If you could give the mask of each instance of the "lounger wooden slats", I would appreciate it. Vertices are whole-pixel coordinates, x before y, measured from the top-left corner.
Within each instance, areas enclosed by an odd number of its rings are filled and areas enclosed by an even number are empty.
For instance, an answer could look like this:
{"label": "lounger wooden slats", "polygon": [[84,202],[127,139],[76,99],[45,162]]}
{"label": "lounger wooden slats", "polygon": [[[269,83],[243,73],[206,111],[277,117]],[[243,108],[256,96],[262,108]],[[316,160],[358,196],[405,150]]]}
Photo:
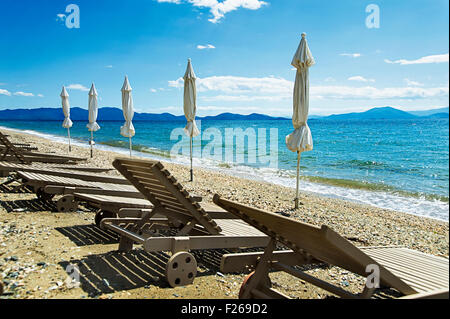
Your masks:
{"label": "lounger wooden slats", "polygon": [[7,162],[0,162],[0,171],[6,173],[17,171],[23,171],[38,172],[41,170],[47,170],[60,169],[77,171],[92,172],[97,172],[97,173],[110,171],[114,168],[108,168],[90,167],[77,165],[61,164],[38,163],[24,164],[15,163]]}
{"label": "lounger wooden slats", "polygon": [[76,162],[85,160],[85,158],[75,157],[74,156],[60,155],[56,153],[48,153],[34,152],[24,148],[18,147],[13,144],[11,144],[15,147],[20,149],[20,153],[24,156],[36,157],[43,158],[56,158],[65,159]]}
{"label": "lounger wooden slats", "polygon": [[38,188],[42,188],[49,184],[54,185],[62,185],[67,186],[93,188],[97,188],[101,187],[102,183],[91,182],[74,178],[65,177],[40,174],[29,172],[21,172],[17,172],[20,177],[24,179],[26,184],[33,187]]}
{"label": "lounger wooden slats", "polygon": [[[36,162],[43,163],[54,163],[65,164],[63,163],[71,164],[75,164],[76,162],[72,160],[64,158],[58,157],[49,157],[31,156],[25,155],[27,156],[23,156],[26,161],[25,163],[32,163]],[[7,156],[2,159],[2,161],[3,161],[15,163],[24,163],[23,161],[19,160],[18,160],[16,156]]]}
{"label": "lounger wooden slats", "polygon": [[[33,173],[33,176],[38,176],[41,181],[47,180],[51,181],[51,176],[65,177],[87,181],[95,182],[110,183],[125,185],[130,185],[127,180],[119,176],[114,176],[87,172],[73,171],[61,169],[46,169],[48,170],[40,169],[31,169],[31,168],[24,171],[17,171],[16,173],[19,177],[24,178],[23,173]],[[49,182],[48,185],[52,185]]]}
{"label": "lounger wooden slats", "polygon": [[448,289],[449,275],[449,265],[448,260],[405,248],[369,248],[362,250],[368,255],[406,283],[420,293],[428,292],[433,290]]}
{"label": "lounger wooden slats", "polygon": [[[76,175],[70,174],[68,176],[50,175],[28,172],[23,172],[19,171],[16,172],[17,176],[21,181],[23,186],[27,186],[32,188],[36,194],[38,198],[47,201],[52,199],[55,193],[45,191],[47,186],[60,187],[71,187],[81,189],[89,189],[89,188],[102,190],[103,189],[109,189],[114,188],[118,191],[122,188],[130,190],[132,186],[130,185],[118,184],[114,184],[108,179],[102,182],[93,180],[90,175],[87,179],[77,178],[84,176],[77,174]],[[75,204],[71,208],[75,208]]]}
{"label": "lounger wooden slats", "polygon": [[[29,144],[16,143],[12,143],[14,147],[21,149],[21,150],[30,151],[36,151],[39,149],[36,147],[32,146]],[[5,146],[4,145],[0,145],[0,152],[2,152],[5,148]]]}
{"label": "lounger wooden slats", "polygon": [[0,161],[5,161],[18,162],[24,164],[33,162],[56,163],[65,163],[72,162],[85,161],[87,158],[81,158],[61,155],[55,154],[41,153],[33,152],[19,148],[9,141],[8,137],[0,132],[0,144],[2,144],[4,148],[0,152]]}
{"label": "lounger wooden slats", "polygon": [[215,219],[215,222],[220,226],[222,230],[221,235],[226,236],[241,236],[244,234],[249,237],[265,237],[265,234],[241,220],[235,219]]}
{"label": "lounger wooden slats", "polygon": [[[211,219],[198,203],[194,201],[188,193],[167,170],[165,170],[161,163],[153,161],[118,158],[113,162],[113,166],[124,176],[154,205],[173,212],[173,216],[176,214],[190,215],[211,234],[219,234],[221,230],[219,226]],[[152,191],[162,187],[165,192],[162,194]]]}
{"label": "lounger wooden slats", "polygon": [[[125,198],[138,198],[142,199],[145,197],[133,187],[135,186],[128,185],[116,184],[111,184],[107,183],[103,188],[96,189],[79,187],[63,186],[51,185],[45,186],[45,192],[49,194],[60,195],[72,195],[76,193],[84,194],[88,194],[109,196],[113,196]],[[126,201],[124,203],[126,206]]]}
{"label": "lounger wooden slats", "polygon": [[[314,260],[342,268],[363,276],[367,277],[366,267],[370,265],[378,266],[381,285],[395,289],[406,295],[439,291],[440,297],[445,291],[448,299],[449,275],[449,263],[448,259],[426,254],[401,247],[374,247],[358,248],[335,232],[326,226],[318,227],[275,214],[264,211],[221,198],[216,194],[213,199],[214,203],[241,218],[249,224],[271,237],[273,242],[267,247],[258,264],[251,280],[244,283],[241,297],[275,296],[280,296],[262,283],[270,267],[287,272],[329,291],[342,297],[370,297],[375,290],[366,288],[360,296],[353,295],[341,289],[282,263],[271,260],[276,241],[293,250],[293,252],[304,256],[305,260]],[[244,255],[247,260],[255,260]]]}

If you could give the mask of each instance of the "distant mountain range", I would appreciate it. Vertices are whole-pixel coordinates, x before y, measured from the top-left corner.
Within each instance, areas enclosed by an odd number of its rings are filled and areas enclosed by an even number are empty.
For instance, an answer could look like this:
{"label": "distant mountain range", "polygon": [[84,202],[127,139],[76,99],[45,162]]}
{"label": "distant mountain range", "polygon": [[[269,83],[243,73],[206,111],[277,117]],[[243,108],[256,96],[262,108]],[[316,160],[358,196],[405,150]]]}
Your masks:
{"label": "distant mountain range", "polygon": [[[406,112],[390,107],[382,107],[380,108],[374,108],[364,112],[356,113],[337,114],[323,117],[314,115],[309,116],[311,120],[319,119],[324,120],[356,120],[379,119],[403,119],[426,118],[449,118],[449,107],[423,111]],[[37,109],[30,109],[0,110],[0,120],[15,120],[38,121],[62,121],[64,116],[61,108],[39,108]],[[215,116],[198,117],[199,120],[250,120],[254,121],[259,120],[285,120],[291,118],[279,117],[274,117],[262,114],[255,113],[248,115],[244,115],[229,113],[223,113]],[[133,121],[168,121],[185,120],[184,115],[177,116],[169,113],[156,114],[150,113],[135,113]],[[98,121],[123,121],[122,109],[110,107],[99,108],[98,115]],[[71,108],[71,119],[74,121],[87,121],[88,115],[88,110],[77,107]]]}
{"label": "distant mountain range", "polygon": [[388,107],[373,108],[369,110],[364,112],[339,114],[335,114],[328,116],[322,116],[312,115],[308,118],[313,119],[319,119],[342,120],[346,120],[383,119],[403,119],[426,118],[449,118],[449,107],[420,111],[412,111],[408,112],[399,110],[392,107],[386,106]]}
{"label": "distant mountain range", "polygon": [[449,107],[437,109],[424,111],[408,112],[396,109],[392,107],[381,107],[379,108],[373,108],[367,111],[358,113],[351,113],[332,115],[320,118],[322,119],[341,120],[350,120],[354,119],[356,120],[379,119],[404,119],[427,118],[449,118]]}

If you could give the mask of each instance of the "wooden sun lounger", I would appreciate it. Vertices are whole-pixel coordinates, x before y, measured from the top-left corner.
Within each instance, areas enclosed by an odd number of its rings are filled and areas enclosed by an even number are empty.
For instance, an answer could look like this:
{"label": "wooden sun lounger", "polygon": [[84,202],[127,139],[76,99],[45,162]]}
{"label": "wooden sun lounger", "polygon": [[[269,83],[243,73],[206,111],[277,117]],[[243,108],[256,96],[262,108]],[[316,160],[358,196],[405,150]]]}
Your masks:
{"label": "wooden sun lounger", "polygon": [[[172,287],[191,284],[194,280],[196,275],[196,260],[189,250],[206,249],[260,247],[267,245],[269,239],[266,235],[239,219],[233,219],[232,215],[214,205],[202,205],[191,196],[163,166],[160,162],[145,160],[119,158],[113,162],[113,166],[135,186],[154,207],[150,209],[120,209],[118,218],[103,218],[100,224],[101,228],[112,230],[120,235],[119,251],[131,251],[134,243],[141,244],[147,252],[164,251],[169,251],[173,254],[166,266],[166,278]],[[173,236],[159,237],[155,235],[158,230],[170,230],[174,232]]]}
{"label": "wooden sun lounger", "polygon": [[0,161],[6,161],[24,163],[38,162],[51,163],[62,163],[84,161],[87,159],[83,158],[73,157],[54,154],[42,153],[33,152],[19,148],[9,141],[8,137],[0,132],[0,145],[4,145],[0,150]]}
{"label": "wooden sun lounger", "polygon": [[[11,143],[17,148],[19,148],[23,150],[30,151],[37,151],[38,149],[38,148],[29,144],[19,143]],[[3,151],[5,149],[4,145],[0,145],[0,151]]]}
{"label": "wooden sun lounger", "polygon": [[49,184],[56,185],[70,186],[75,187],[96,188],[100,187],[100,183],[92,182],[78,179],[74,178],[57,176],[48,175],[26,172],[22,172],[18,171],[17,174],[21,178],[22,182],[22,186],[27,186],[32,188],[36,194],[39,199],[46,200],[50,200],[53,198],[52,194],[47,194],[44,190],[45,186]]}
{"label": "wooden sun lounger", "polygon": [[127,180],[120,177],[96,174],[85,172],[77,172],[65,170],[56,170],[56,169],[51,172],[47,172],[44,174],[40,173],[17,171],[16,174],[16,178],[21,181],[22,185],[20,186],[26,186],[31,187],[39,198],[47,201],[53,198],[54,194],[46,193],[44,188],[49,185],[74,187],[89,188],[102,188],[111,187],[111,184],[115,184],[119,187],[127,186],[129,184]]}
{"label": "wooden sun lounger", "polygon": [[103,168],[82,166],[78,165],[60,164],[36,163],[27,164],[23,164],[7,162],[0,162],[0,176],[6,177],[12,172],[22,171],[29,172],[33,172],[37,173],[42,172],[51,171],[55,169],[60,170],[67,170],[87,172],[107,172],[112,170],[114,168]]}
{"label": "wooden sun lounger", "polygon": [[29,162],[23,155],[20,149],[15,147],[9,140],[7,136],[5,136],[1,131],[0,133],[0,143],[1,145],[2,143],[5,148],[2,150],[2,154],[0,154],[0,161],[5,159],[9,153],[10,154],[13,155],[19,162],[24,163],[29,163]]}
{"label": "wooden sun lounger", "polygon": [[[367,267],[379,269],[378,279],[381,287],[392,288],[409,298],[449,298],[449,259],[434,256],[401,247],[374,247],[358,248],[335,232],[326,226],[318,227],[220,198],[220,195],[214,195],[214,203],[237,216],[272,238],[263,253],[258,255],[259,259],[255,271],[248,276],[241,287],[240,298],[289,298],[270,287],[270,281],[267,276],[270,269],[285,272],[319,287],[341,297],[348,298],[371,298],[376,289],[367,283],[362,294],[354,294],[323,280],[314,277],[293,267],[292,261],[296,260],[295,265],[305,265],[317,263],[323,263],[339,267],[359,275],[369,278],[373,270],[367,271]],[[255,255],[241,254],[228,256],[236,264],[241,257],[243,261],[256,263]],[[279,255],[274,253],[276,242],[292,249]],[[227,256],[224,257],[223,263],[227,264]]]}
{"label": "wooden sun lounger", "polygon": [[66,170],[67,169],[53,169],[37,169],[35,170],[31,169],[25,172],[25,171],[20,170],[15,173],[21,178],[25,177],[24,174],[25,173],[35,174],[27,176],[34,176],[39,178],[39,180],[47,180],[51,181],[50,175],[51,176],[66,177],[88,181],[94,182],[109,183],[126,185],[130,185],[129,181],[120,176],[116,176],[89,172]]}

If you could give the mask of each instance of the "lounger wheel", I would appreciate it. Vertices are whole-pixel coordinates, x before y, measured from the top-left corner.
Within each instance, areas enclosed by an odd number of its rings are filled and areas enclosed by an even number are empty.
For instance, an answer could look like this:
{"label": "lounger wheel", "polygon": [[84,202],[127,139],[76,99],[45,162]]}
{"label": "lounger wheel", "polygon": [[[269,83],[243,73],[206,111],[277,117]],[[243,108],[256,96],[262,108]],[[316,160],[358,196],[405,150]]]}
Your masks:
{"label": "lounger wheel", "polygon": [[[240,289],[238,297],[240,298],[238,299],[243,299],[243,295],[246,288],[249,284],[253,277],[255,273],[255,270],[245,277]],[[270,279],[269,276],[265,276],[267,277],[264,280],[264,285],[269,288],[273,287]]]}
{"label": "lounger wheel", "polygon": [[197,272],[197,263],[195,257],[191,254],[187,252],[179,252],[171,256],[169,260],[166,265],[166,278],[170,286],[173,287],[184,286],[192,284],[196,276]]}
{"label": "lounger wheel", "polygon": [[78,203],[73,195],[65,195],[59,199],[56,204],[57,204],[57,208],[59,212],[73,212],[77,210],[78,208]]}
{"label": "lounger wheel", "polygon": [[112,212],[102,210],[102,211],[97,212],[95,216],[95,223],[99,228],[101,223],[102,219],[107,218],[115,218],[116,216],[116,214]]}
{"label": "lounger wheel", "polygon": [[36,194],[37,198],[43,201],[51,201],[52,199],[55,195],[53,194],[46,193],[43,188],[39,188],[36,190]]}

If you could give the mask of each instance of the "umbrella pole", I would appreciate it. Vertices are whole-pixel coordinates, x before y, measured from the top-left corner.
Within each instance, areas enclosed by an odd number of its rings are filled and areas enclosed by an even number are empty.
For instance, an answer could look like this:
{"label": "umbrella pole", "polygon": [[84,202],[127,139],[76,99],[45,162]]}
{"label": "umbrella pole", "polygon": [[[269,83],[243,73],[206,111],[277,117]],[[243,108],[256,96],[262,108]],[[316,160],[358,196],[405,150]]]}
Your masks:
{"label": "umbrella pole", "polygon": [[90,142],[91,146],[91,150],[90,157],[93,158],[93,131],[91,131],[91,144]]}
{"label": "umbrella pole", "polygon": [[131,135],[129,138],[129,145],[130,153],[130,157],[132,157],[132,144]]}
{"label": "umbrella pole", "polygon": [[67,128],[68,132],[68,136],[69,148],[69,152],[71,152],[71,147],[70,132],[70,128]]}
{"label": "umbrella pole", "polygon": [[190,181],[193,182],[193,166],[192,149],[192,136],[190,139],[190,167],[191,165],[190,172]]}
{"label": "umbrella pole", "polygon": [[297,172],[296,189],[295,207],[295,209],[298,209],[299,207],[299,186],[300,168],[300,160],[301,154],[298,150],[297,167]]}

